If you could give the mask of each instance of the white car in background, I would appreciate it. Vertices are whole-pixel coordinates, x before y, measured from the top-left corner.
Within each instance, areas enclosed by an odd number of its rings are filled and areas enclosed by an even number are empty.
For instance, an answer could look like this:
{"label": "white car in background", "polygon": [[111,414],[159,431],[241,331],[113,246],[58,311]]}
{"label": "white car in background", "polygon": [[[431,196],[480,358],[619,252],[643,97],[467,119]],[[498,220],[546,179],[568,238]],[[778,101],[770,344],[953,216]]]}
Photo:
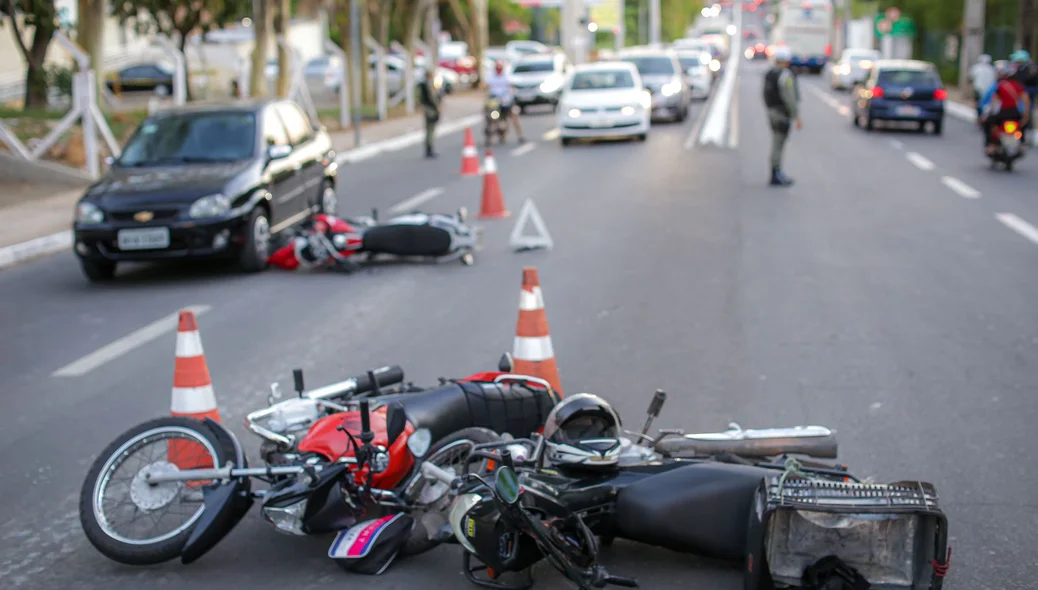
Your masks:
{"label": "white car in background", "polygon": [[706,99],[710,94],[714,81],[714,76],[708,67],[713,58],[707,50],[697,50],[677,49],[675,52],[681,65],[685,72],[692,98],[701,98]]}
{"label": "white car in background", "polygon": [[583,138],[632,137],[644,142],[649,131],[652,106],[650,94],[644,85],[635,65],[628,62],[605,61],[577,65],[563,89],[557,113],[559,134],[562,146],[569,146],[573,140]]}
{"label": "white car in background", "polygon": [[852,88],[856,84],[863,83],[867,78],[874,63],[882,58],[879,51],[870,49],[848,49],[843,52],[839,61],[831,66],[831,85],[834,90],[840,90]]}

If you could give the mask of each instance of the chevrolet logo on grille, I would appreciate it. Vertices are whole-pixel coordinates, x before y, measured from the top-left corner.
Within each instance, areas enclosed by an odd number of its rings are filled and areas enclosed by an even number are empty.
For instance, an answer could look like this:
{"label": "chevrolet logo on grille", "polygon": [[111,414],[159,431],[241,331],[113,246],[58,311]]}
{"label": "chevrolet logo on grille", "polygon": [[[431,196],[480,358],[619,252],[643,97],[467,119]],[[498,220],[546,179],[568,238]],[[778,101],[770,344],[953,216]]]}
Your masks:
{"label": "chevrolet logo on grille", "polygon": [[150,221],[154,218],[153,212],[149,211],[140,211],[133,216],[134,220],[142,223]]}

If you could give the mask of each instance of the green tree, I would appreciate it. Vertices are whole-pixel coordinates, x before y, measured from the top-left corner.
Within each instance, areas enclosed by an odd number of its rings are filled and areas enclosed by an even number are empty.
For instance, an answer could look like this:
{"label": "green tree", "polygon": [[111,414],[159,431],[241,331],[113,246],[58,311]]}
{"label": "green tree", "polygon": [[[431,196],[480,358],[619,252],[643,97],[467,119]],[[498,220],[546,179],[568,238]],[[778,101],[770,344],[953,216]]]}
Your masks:
{"label": "green tree", "polygon": [[[57,14],[53,0],[3,0],[2,13],[8,17],[15,41],[26,62],[24,108],[44,108],[47,104],[48,81],[45,66],[47,54],[55,33],[58,29]],[[23,35],[29,29],[33,30],[31,42],[27,45]]]}

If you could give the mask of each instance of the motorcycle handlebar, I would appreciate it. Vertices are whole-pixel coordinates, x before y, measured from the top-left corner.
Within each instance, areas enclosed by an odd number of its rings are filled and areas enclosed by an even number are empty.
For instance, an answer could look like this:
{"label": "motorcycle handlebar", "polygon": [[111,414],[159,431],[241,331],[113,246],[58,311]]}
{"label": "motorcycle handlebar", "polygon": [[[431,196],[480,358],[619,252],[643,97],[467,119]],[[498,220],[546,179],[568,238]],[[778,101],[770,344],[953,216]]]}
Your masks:
{"label": "motorcycle handlebar", "polygon": [[346,396],[356,396],[363,395],[373,392],[375,383],[371,378],[372,373],[377,376],[378,386],[383,387],[400,384],[404,381],[404,370],[398,365],[391,365],[378,368],[363,375],[357,375],[346,380],[313,390],[306,393],[307,397],[314,399],[331,399]]}

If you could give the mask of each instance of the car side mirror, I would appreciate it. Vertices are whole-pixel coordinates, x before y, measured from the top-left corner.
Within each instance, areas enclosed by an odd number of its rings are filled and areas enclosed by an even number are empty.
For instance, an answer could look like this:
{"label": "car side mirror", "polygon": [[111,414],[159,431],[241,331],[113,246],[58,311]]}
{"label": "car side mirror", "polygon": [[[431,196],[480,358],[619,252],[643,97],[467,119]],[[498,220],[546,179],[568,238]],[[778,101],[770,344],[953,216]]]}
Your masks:
{"label": "car side mirror", "polygon": [[291,146],[283,145],[272,145],[268,147],[267,154],[269,160],[275,160],[284,158],[291,154],[292,150]]}

